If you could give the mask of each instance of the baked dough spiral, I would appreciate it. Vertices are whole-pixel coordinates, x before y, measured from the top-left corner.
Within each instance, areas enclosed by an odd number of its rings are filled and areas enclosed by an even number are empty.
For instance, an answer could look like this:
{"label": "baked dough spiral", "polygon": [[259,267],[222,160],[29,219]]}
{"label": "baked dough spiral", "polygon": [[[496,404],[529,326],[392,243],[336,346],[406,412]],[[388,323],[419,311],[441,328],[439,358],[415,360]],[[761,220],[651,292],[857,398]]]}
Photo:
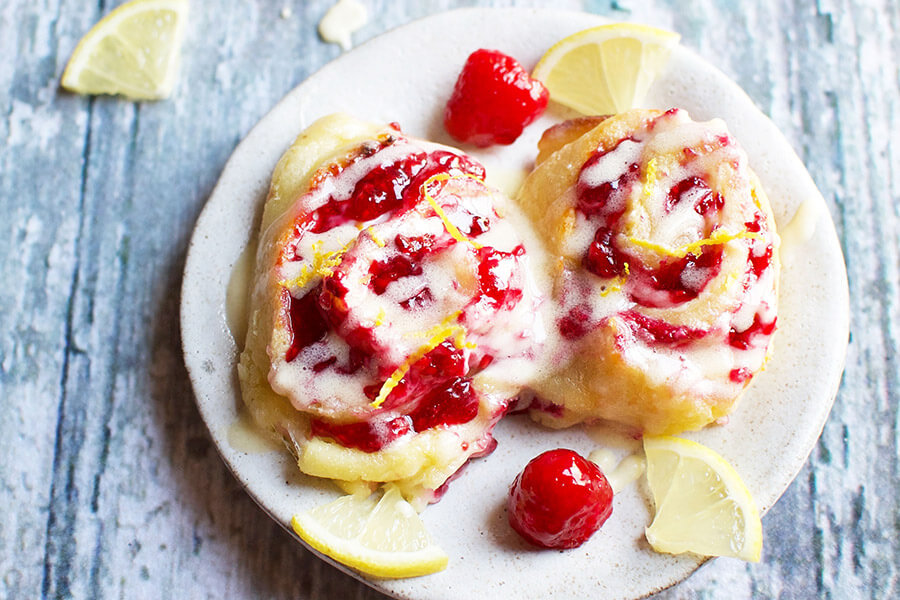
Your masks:
{"label": "baked dough spiral", "polygon": [[651,435],[699,429],[728,413],[745,387],[765,363],[775,328],[778,273],[778,241],[770,206],[747,159],[720,120],[696,123],[682,110],[633,110],[616,116],[581,119],[558,126],[545,133],[535,169],[524,184],[517,200],[533,222],[551,255],[555,257],[553,300],[559,308],[552,329],[558,339],[547,374],[532,386],[535,394],[532,415],[545,424],[561,428],[580,421],[609,420]]}
{"label": "baked dough spiral", "polygon": [[531,276],[528,255],[516,228],[499,215],[509,201],[484,184],[484,167],[457,150],[406,137],[394,126],[378,128],[338,115],[317,122],[299,138],[277,167],[263,218],[247,342],[240,368],[244,399],[257,420],[290,441],[302,472],[360,485],[393,480],[410,499],[434,501],[445,481],[470,458],[493,450],[492,428],[522,387],[520,364],[533,363],[541,344],[542,329],[537,308],[541,300]]}

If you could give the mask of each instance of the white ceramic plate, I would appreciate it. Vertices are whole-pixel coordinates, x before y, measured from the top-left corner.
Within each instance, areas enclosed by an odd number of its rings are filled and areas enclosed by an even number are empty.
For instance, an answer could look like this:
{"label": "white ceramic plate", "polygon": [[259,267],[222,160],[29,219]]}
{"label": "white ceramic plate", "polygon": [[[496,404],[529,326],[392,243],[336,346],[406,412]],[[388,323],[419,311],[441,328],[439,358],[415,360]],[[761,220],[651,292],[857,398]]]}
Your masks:
{"label": "white ceramic plate", "polygon": [[[481,47],[501,49],[531,67],[548,47],[568,34],[605,21],[597,16],[578,13],[514,9],[470,9],[441,14],[395,29],[338,58],[288,94],[250,133],[236,149],[200,217],[189,248],[182,292],[182,330],[185,358],[200,409],[220,453],[246,489],[271,516],[289,530],[291,514],[337,497],[336,489],[300,474],[286,451],[251,452],[228,436],[239,414],[240,399],[235,370],[238,348],[226,324],[226,288],[234,265],[250,237],[266,193],[272,168],[298,132],[319,116],[339,110],[376,122],[398,121],[412,135],[452,144],[440,125],[443,107],[466,55]],[[786,140],[735,84],[693,52],[679,47],[644,104],[649,107],[683,107],[697,120],[721,116],[744,148],[770,197],[779,227],[785,227],[802,203],[806,232],[794,226],[783,257],[779,322],[775,354],[766,371],[757,378],[726,426],[710,428],[689,436],[719,451],[738,469],[763,511],[772,506],[798,472],[817,440],[834,399],[843,366],[848,334],[848,290],[840,247],[824,201]],[[513,597],[520,599],[636,598],[669,586],[688,576],[704,560],[700,557],[659,555],[650,550],[642,534],[651,517],[647,491],[641,482],[616,495],[612,519],[586,545],[572,551],[534,551],[507,528],[504,506],[508,485],[528,460],[544,449],[563,446],[585,453],[600,445],[616,448],[620,456],[637,449],[637,443],[600,430],[577,428],[562,432],[543,431],[522,416],[506,418],[495,431],[500,446],[490,457],[472,462],[442,500],[422,514],[429,529],[451,558],[448,570],[431,576],[399,581],[367,580],[373,587],[398,597],[415,599]],[[562,117],[560,110],[551,110],[513,146],[472,153],[492,169],[517,170],[528,166],[543,128]]]}

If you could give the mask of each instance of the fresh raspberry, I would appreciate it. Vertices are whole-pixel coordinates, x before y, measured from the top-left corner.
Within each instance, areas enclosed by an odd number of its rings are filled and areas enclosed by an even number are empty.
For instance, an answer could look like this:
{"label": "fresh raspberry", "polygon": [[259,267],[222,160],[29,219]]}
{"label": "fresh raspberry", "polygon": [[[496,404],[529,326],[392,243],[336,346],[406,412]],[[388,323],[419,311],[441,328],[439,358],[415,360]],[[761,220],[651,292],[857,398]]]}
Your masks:
{"label": "fresh raspberry", "polygon": [[508,515],[510,524],[526,541],[541,547],[562,549],[579,547],[598,530],[611,514],[613,493],[608,481],[597,465],[571,450],[557,449],[545,452],[533,459],[517,477],[510,488],[508,503]]}
{"label": "fresh raspberry", "polygon": [[508,145],[514,142],[526,126],[534,121],[547,107],[549,94],[544,85],[531,77],[518,61],[496,50],[479,49],[469,56],[457,80],[452,95],[447,104],[444,119],[445,129],[458,141],[484,147],[496,144]]}

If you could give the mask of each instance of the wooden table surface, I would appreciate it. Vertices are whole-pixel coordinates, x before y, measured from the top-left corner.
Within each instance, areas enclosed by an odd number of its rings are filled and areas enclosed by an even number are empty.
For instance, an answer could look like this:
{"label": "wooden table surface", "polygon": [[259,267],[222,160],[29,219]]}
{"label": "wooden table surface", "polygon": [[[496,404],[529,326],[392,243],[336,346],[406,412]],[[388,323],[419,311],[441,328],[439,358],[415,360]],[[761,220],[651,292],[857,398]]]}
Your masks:
{"label": "wooden table surface", "polygon": [[[209,0],[193,2],[179,86],[170,100],[154,103],[74,96],[58,90],[60,75],[79,37],[119,0],[4,0],[0,9],[0,261],[0,507],[0,598],[384,598],[309,554],[252,502],[221,462],[195,406],[181,354],[178,318],[181,274],[190,232],[229,154],[249,129],[281,96],[341,52],[318,38],[315,27],[332,0]],[[843,382],[830,418],[804,470],[764,520],[766,543],[761,564],[716,560],[659,598],[900,598],[900,428],[898,424],[900,317],[900,147],[891,141],[900,139],[900,11],[896,0],[768,0],[757,2],[654,0],[570,0],[553,5],[673,28],[696,50],[738,82],[783,131],[803,159],[827,201],[845,252],[850,283],[852,336]],[[540,6],[526,1],[364,0],[372,18],[354,38],[358,42],[419,17],[462,5]]]}

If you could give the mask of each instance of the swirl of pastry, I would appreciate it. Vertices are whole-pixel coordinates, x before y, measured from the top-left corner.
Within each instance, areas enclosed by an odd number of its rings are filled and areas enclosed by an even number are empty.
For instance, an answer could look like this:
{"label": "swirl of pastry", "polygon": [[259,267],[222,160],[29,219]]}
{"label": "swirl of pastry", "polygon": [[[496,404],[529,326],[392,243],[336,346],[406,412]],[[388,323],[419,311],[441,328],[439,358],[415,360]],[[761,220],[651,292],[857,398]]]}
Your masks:
{"label": "swirl of pastry", "polygon": [[[393,126],[374,131],[357,122],[358,134],[322,160],[289,191],[293,202],[283,202],[281,214],[264,216],[247,350],[244,354],[244,396],[250,406],[280,398],[276,424],[262,411],[262,420],[290,434],[301,470],[312,475],[353,482],[396,481],[409,498],[433,500],[436,491],[467,459],[493,450],[492,429],[523,385],[511,364],[533,360],[540,346],[539,296],[531,276],[524,244],[514,227],[496,211],[508,201],[483,183],[484,167],[455,149],[408,138]],[[307,152],[289,151],[274,177],[270,202],[279,201],[298,155],[308,156],[311,132],[297,140]],[[330,117],[310,128],[316,140],[348,126],[348,117]],[[264,377],[270,389],[260,395],[251,383]]]}
{"label": "swirl of pastry", "polygon": [[778,273],[777,236],[769,204],[743,153],[721,121],[693,122],[684,110],[634,110],[616,116],[582,119],[552,128],[542,139],[537,165],[520,192],[519,203],[534,222],[550,253],[558,258],[554,274],[554,296],[559,308],[554,332],[559,339],[549,374],[535,384],[534,417],[552,427],[599,419],[617,422],[649,434],[671,433],[700,428],[727,414],[752,378],[764,365],[775,329]]}

